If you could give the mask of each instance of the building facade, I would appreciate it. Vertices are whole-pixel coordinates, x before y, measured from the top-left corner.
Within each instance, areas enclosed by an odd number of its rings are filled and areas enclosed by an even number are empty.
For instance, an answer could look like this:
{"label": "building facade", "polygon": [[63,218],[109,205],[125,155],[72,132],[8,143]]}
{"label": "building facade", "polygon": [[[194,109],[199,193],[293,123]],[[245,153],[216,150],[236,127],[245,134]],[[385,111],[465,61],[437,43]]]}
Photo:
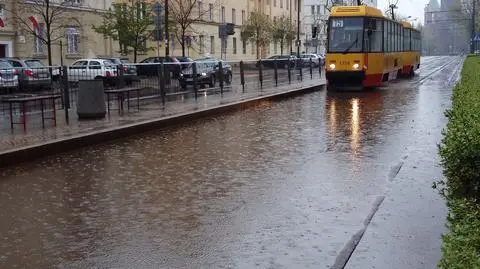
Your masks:
{"label": "building facade", "polygon": [[[53,3],[51,8],[56,10],[51,26],[51,46],[52,64],[57,65],[62,64],[68,64],[77,59],[85,57],[94,57],[114,54],[117,49],[115,42],[96,33],[92,29],[92,25],[97,24],[101,19],[101,14],[111,5],[113,0],[76,0],[68,1],[58,0],[58,3]],[[3,25],[0,29],[0,57],[26,57],[39,59],[48,64],[48,46],[39,38],[34,35],[32,31],[36,31],[39,36],[46,37],[46,29],[45,22],[40,19],[46,14],[45,8],[40,7],[41,3],[30,1],[7,0],[0,3],[0,17]]]}
{"label": "building facade", "polygon": [[460,0],[442,0],[440,5],[437,0],[430,0],[424,10],[424,24],[422,41],[423,49],[423,53],[427,55],[440,55],[459,54],[468,51],[469,47],[469,34],[468,23],[464,23],[463,13],[459,10],[460,4]]}
{"label": "building facade", "polygon": [[[256,59],[256,46],[250,42],[243,42],[240,34],[242,25],[248,20],[248,15],[253,11],[260,11],[267,15],[272,21],[284,14],[290,17],[292,24],[297,25],[297,6],[303,7],[303,0],[240,0],[236,1],[200,0],[194,12],[204,10],[201,22],[192,25],[187,32],[188,40],[185,55],[194,58],[208,56],[221,57],[228,61],[251,60]],[[58,0],[57,6],[62,5],[61,16],[52,24],[55,29],[52,34],[51,51],[53,65],[68,64],[80,58],[90,58],[102,56],[123,56],[133,59],[133,55],[121,55],[118,42],[95,32],[91,26],[101,25],[103,19],[102,14],[112,7],[114,3],[121,2],[126,0]],[[42,20],[41,8],[30,6],[39,4],[25,0],[4,0],[0,5],[0,57],[25,57],[39,59],[48,64],[48,50],[46,44],[32,33],[32,29],[36,31],[45,31],[45,24]],[[152,56],[165,55],[165,43],[168,38],[170,55],[177,56],[182,55],[182,48],[177,36],[173,34],[161,42],[147,40],[148,51],[137,56],[138,61]],[[219,34],[219,26],[223,23],[235,23],[235,34],[228,37],[222,54],[222,44]],[[273,42],[261,49],[261,57],[267,57],[278,52],[278,46]],[[288,50],[296,50],[294,44],[287,44]],[[41,36],[45,37],[44,32],[38,32]],[[33,17],[34,23],[29,17]]]}
{"label": "building facade", "polygon": [[[304,42],[303,50],[308,53],[314,53],[325,54],[325,47],[327,39],[327,22],[330,11],[333,5],[339,5],[350,6],[357,5],[357,0],[304,0],[303,19],[304,17],[303,44]],[[362,0],[363,4],[368,6],[377,7],[377,0]],[[316,34],[315,38],[312,37],[315,29],[316,29]]]}

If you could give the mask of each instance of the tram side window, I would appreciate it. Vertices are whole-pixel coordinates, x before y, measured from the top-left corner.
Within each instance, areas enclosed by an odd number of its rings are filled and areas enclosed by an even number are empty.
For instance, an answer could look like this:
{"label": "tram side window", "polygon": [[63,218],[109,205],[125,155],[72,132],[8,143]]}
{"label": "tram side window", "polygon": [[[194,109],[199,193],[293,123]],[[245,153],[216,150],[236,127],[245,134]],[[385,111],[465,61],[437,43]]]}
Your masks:
{"label": "tram side window", "polygon": [[382,41],[383,29],[382,25],[383,25],[382,21],[383,20],[370,18],[366,20],[364,38],[364,50],[367,52],[382,52]]}
{"label": "tram side window", "polygon": [[389,50],[387,51],[392,52],[394,48],[393,45],[394,45],[393,38],[393,23],[389,21],[388,24],[388,36]]}
{"label": "tram side window", "polygon": [[410,41],[409,29],[403,29],[403,47],[404,51],[409,51],[410,49],[410,43],[409,45]]}
{"label": "tram side window", "polygon": [[397,23],[394,24],[395,34],[395,51],[398,52],[399,50],[398,42],[399,40],[398,25]]}
{"label": "tram side window", "polygon": [[401,51],[401,25],[399,24],[396,25],[397,29],[397,51]]}
{"label": "tram side window", "polygon": [[400,47],[400,51],[404,51],[404,45],[403,41],[404,43],[403,39],[404,41],[403,30],[403,26],[400,25],[399,31],[400,39],[400,43],[399,41]]}
{"label": "tram side window", "polygon": [[388,21],[383,21],[383,40],[384,52],[388,52]]}

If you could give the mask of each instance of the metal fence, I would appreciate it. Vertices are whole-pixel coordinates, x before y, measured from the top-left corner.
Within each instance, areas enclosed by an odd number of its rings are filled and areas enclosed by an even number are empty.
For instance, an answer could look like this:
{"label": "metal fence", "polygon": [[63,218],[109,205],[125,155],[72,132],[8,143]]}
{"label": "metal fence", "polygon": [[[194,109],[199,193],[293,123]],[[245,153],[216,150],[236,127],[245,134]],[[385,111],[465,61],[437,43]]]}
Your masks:
{"label": "metal fence", "polygon": [[[121,65],[103,64],[97,65],[47,66],[36,68],[16,68],[12,70],[0,69],[0,116],[6,116],[10,113],[16,114],[37,112],[45,106],[43,102],[33,100],[23,107],[13,107],[13,113],[8,105],[1,100],[22,97],[31,97],[55,94],[62,96],[54,101],[59,109],[69,108],[74,109],[76,105],[79,81],[99,79],[103,81],[105,93],[112,92],[118,93],[107,98],[117,104],[130,101],[134,102],[147,103],[147,99],[165,104],[168,100],[180,95],[189,98],[198,98],[199,93],[208,92],[222,94],[226,91],[260,91],[265,88],[269,88],[292,83],[303,80],[320,79],[324,65],[311,61],[293,60],[289,58],[282,59],[232,62],[213,59],[207,59],[184,63],[177,63],[163,62],[151,64],[135,64]],[[133,98],[125,98],[120,93],[126,93],[134,90]]]}

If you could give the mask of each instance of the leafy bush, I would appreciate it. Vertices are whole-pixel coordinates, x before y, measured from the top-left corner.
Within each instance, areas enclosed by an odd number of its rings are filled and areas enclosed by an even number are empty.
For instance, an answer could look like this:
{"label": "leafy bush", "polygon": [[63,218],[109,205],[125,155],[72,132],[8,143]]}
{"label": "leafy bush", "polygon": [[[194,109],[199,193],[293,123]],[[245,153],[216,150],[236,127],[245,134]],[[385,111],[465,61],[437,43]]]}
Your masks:
{"label": "leafy bush", "polygon": [[442,257],[439,264],[439,268],[444,269],[480,269],[480,206],[477,204],[466,199],[457,199],[449,203],[450,212],[447,221],[447,227],[450,231],[443,236]]}
{"label": "leafy bush", "polygon": [[478,57],[468,57],[465,62],[462,72],[462,77],[460,82],[454,89],[452,100],[452,108],[446,112],[449,121],[439,148],[442,163],[447,181],[442,183],[444,188],[442,190],[449,198],[461,198],[466,197],[474,199],[480,198],[480,65]]}
{"label": "leafy bush", "polygon": [[447,127],[443,133],[444,137],[439,147],[439,151],[446,181],[439,181],[435,185],[445,197],[450,211],[447,220],[447,227],[449,231],[443,236],[442,257],[438,267],[442,269],[480,269],[480,202],[480,154],[480,58],[468,56],[464,64],[461,81],[454,89],[452,99],[452,108],[445,113],[448,119]]}

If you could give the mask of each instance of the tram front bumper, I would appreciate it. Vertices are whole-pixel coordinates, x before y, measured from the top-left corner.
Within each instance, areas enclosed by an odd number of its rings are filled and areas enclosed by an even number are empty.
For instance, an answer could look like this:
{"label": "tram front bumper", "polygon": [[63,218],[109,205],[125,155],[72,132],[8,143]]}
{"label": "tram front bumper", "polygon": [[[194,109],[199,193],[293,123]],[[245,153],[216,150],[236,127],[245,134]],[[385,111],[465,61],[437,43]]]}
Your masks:
{"label": "tram front bumper", "polygon": [[357,85],[362,84],[366,76],[365,71],[327,71],[326,74],[326,78],[329,84],[338,85]]}

